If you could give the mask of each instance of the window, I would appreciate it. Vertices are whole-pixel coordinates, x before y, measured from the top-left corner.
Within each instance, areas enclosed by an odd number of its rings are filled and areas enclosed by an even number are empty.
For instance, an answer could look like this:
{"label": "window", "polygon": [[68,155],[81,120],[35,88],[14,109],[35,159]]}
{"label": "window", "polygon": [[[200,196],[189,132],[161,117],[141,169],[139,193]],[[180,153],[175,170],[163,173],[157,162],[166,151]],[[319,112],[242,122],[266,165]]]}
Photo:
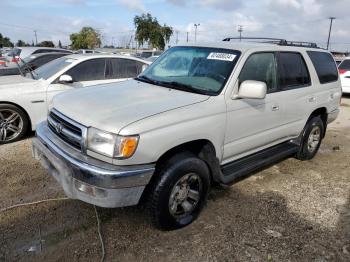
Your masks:
{"label": "window", "polygon": [[275,57],[274,53],[255,53],[250,56],[247,60],[240,74],[239,79],[240,85],[244,81],[249,80],[253,80],[258,81],[265,82],[267,86],[267,92],[269,93],[273,92],[277,90],[277,86],[276,84],[277,80],[276,73],[276,64]]}
{"label": "window", "polygon": [[304,60],[301,54],[297,53],[287,52],[281,52],[278,57],[279,79],[279,87],[283,90],[287,89],[291,89],[303,87],[311,84],[310,76]]}
{"label": "window", "polygon": [[345,59],[347,60],[344,60],[340,63],[339,68],[339,69],[344,70],[350,71],[350,59]]}
{"label": "window", "polygon": [[316,70],[320,83],[323,84],[335,81],[339,80],[338,79],[338,71],[335,63],[333,58],[329,53],[323,52],[311,51],[307,52]]}
{"label": "window", "polygon": [[141,73],[142,69],[143,63],[134,60],[128,59],[117,58],[113,59],[109,59],[109,66],[106,77],[109,79],[116,79],[131,78],[135,77]]}
{"label": "window", "polygon": [[82,62],[69,70],[64,74],[66,74],[71,76],[74,82],[86,81],[101,80],[105,79],[105,66],[106,60],[102,58],[98,59],[93,59],[86,61]]}

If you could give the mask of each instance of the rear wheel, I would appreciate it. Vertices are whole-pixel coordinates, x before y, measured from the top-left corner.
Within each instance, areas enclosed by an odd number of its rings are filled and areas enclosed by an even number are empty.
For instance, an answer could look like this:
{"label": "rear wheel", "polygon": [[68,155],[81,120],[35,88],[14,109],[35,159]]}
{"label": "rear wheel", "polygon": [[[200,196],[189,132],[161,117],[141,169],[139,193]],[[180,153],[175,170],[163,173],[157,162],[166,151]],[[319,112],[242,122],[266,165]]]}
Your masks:
{"label": "rear wheel", "polygon": [[10,104],[0,104],[0,144],[4,144],[14,142],[19,140],[27,133],[29,123],[26,115],[22,110],[15,106]]}
{"label": "rear wheel", "polygon": [[208,167],[202,160],[190,153],[180,153],[169,159],[159,171],[157,178],[153,183],[153,186],[149,193],[149,209],[153,224],[160,229],[167,230],[177,229],[185,226],[193,222],[198,216],[206,201],[210,185],[210,176]]}
{"label": "rear wheel", "polygon": [[304,130],[302,140],[299,151],[298,152],[296,156],[297,159],[302,160],[308,160],[313,158],[316,154],[317,153],[322,141],[323,136],[325,131],[323,122],[319,116],[310,119],[306,125],[305,129]]}

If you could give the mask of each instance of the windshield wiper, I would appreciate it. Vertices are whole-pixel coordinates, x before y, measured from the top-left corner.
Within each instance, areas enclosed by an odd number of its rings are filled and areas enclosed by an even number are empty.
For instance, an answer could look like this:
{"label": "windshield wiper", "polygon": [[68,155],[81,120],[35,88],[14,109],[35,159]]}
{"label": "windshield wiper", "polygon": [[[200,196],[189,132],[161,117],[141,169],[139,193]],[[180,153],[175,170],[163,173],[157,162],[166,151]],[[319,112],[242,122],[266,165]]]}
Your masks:
{"label": "windshield wiper", "polygon": [[185,84],[174,81],[169,82],[165,81],[159,81],[158,84],[171,88],[183,91],[195,93],[205,95],[212,95],[213,93],[209,91],[203,90],[201,90],[192,86],[192,85]]}
{"label": "windshield wiper", "polygon": [[159,82],[148,77],[143,75],[141,75],[135,78],[135,80],[136,80],[148,83],[157,85]]}

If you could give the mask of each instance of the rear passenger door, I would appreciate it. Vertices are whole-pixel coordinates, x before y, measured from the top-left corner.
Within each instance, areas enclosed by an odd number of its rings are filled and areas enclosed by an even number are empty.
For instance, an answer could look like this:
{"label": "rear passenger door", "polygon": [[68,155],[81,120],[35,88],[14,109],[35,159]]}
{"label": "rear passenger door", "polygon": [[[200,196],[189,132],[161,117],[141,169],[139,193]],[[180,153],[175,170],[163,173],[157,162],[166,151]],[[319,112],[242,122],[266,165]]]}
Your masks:
{"label": "rear passenger door", "polygon": [[283,121],[279,130],[281,137],[295,137],[300,134],[305,124],[305,116],[308,115],[313,105],[316,101],[314,95],[314,91],[312,88],[310,74],[304,58],[302,54],[298,52],[277,52],[278,78],[278,93],[276,98],[279,102],[280,109],[283,113]]}
{"label": "rear passenger door", "polygon": [[145,64],[143,63],[135,60],[123,58],[111,58],[106,61],[108,61],[107,66],[106,79],[108,79],[112,82],[123,81],[134,78],[142,72],[142,66]]}

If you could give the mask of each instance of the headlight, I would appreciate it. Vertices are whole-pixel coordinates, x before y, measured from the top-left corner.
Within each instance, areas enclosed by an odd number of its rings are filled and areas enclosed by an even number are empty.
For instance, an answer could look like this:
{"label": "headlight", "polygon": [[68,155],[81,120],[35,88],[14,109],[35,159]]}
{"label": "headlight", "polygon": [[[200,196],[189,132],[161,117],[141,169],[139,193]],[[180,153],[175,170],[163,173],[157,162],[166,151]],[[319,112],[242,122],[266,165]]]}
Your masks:
{"label": "headlight", "polygon": [[105,155],[109,157],[122,158],[127,158],[131,157],[134,153],[137,147],[139,136],[121,136],[114,134],[102,131],[98,129],[92,127],[88,129],[87,142],[87,148],[92,151]]}

